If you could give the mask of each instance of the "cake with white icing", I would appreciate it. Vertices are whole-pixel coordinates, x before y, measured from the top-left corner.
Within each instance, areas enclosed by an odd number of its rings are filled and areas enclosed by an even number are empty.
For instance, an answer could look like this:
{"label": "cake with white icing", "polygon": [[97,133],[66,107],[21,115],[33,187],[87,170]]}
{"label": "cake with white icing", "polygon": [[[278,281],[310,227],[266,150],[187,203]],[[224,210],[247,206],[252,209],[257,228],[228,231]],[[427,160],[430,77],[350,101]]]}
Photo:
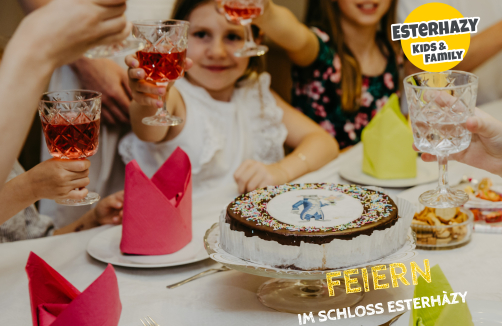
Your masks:
{"label": "cake with white icing", "polygon": [[351,185],[323,184],[287,184],[279,186],[269,186],[237,197],[220,216],[220,243],[223,249],[234,256],[256,263],[282,268],[306,270],[320,270],[339,269],[369,262],[390,255],[402,247],[406,241],[409,223],[400,218],[396,204],[389,196],[381,192]]}

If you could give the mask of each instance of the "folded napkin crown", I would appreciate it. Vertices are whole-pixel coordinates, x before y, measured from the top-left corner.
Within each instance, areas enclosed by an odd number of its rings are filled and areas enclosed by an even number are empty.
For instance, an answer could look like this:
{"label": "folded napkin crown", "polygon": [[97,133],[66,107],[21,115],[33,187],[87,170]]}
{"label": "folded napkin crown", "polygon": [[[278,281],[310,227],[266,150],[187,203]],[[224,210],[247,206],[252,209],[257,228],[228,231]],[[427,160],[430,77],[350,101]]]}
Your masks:
{"label": "folded napkin crown", "polygon": [[146,176],[135,160],[127,164],[126,171],[122,236],[120,247],[122,253],[142,255],[162,255],[174,253],[187,245],[192,239],[192,189],[191,164],[188,155],[178,147],[155,174],[151,179]]}
{"label": "folded napkin crown", "polygon": [[76,326],[92,325],[109,326],[114,326],[118,325],[122,308],[120,300],[117,279],[113,268],[110,264],[101,275],[82,293],[42,259],[31,251],[26,267],[26,271],[28,275],[33,326],[65,326],[69,325]]}
{"label": "folded napkin crown", "polygon": [[412,149],[413,139],[413,133],[405,118],[400,111],[399,100],[396,94],[392,94],[388,101],[364,129],[362,133],[361,138],[363,145],[363,163],[362,168],[363,172],[376,178],[383,179],[400,179],[415,178],[417,171],[417,153]]}

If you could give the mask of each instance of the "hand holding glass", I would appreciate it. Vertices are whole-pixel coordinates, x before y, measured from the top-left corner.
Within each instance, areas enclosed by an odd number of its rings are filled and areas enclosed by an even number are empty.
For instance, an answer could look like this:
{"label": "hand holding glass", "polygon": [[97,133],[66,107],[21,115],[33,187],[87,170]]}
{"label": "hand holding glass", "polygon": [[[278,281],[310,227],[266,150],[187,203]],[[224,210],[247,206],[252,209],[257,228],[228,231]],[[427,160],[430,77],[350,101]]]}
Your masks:
{"label": "hand holding glass", "polygon": [[[101,102],[101,93],[92,91],[80,90],[73,90],[69,91],[60,91],[44,93],[39,103],[39,113],[46,142],[49,152],[53,157],[63,159],[78,159],[87,158],[93,155],[97,152],[99,141]],[[97,193],[89,192],[85,198],[81,200],[71,199],[55,200],[59,204],[70,206],[75,206],[88,205],[98,201],[100,197]]]}
{"label": "hand holding glass", "polygon": [[239,23],[244,26],[245,32],[245,43],[243,48],[233,53],[237,57],[245,57],[260,56],[264,54],[268,51],[268,47],[264,45],[257,45],[254,40],[251,25],[252,20],[262,14],[263,12],[266,0],[221,0],[221,5],[225,13],[227,20],[233,23]]}
{"label": "hand holding glass", "polygon": [[[120,56],[125,56],[131,54],[144,48],[145,44],[143,40],[129,37],[116,44],[108,45],[101,45],[90,49],[84,53],[85,57],[93,59],[104,58],[110,58]],[[126,0],[123,3],[125,6]],[[116,3],[115,7],[119,5]]]}
{"label": "hand holding glass", "polygon": [[[137,53],[137,58],[139,62],[139,68],[142,68],[146,74],[146,80],[160,86],[168,86],[169,82],[172,82],[183,77],[185,70],[186,53],[188,40],[188,28],[189,24],[187,21],[173,20],[161,21],[153,20],[151,21],[142,21],[134,22],[133,29],[133,36],[146,41],[146,47]],[[165,97],[159,96],[159,100],[163,101],[163,108],[159,109],[154,117],[147,117],[142,120],[144,124],[156,126],[174,126],[182,123],[183,119],[171,115],[167,110]]]}
{"label": "hand holding glass", "polygon": [[414,144],[420,151],[436,155],[439,166],[439,184],[436,190],[431,190],[424,193],[419,197],[420,202],[427,207],[439,208],[460,207],[468,201],[468,196],[463,190],[452,190],[448,184],[448,155],[460,152],[469,147],[472,134],[465,127],[467,119],[473,115],[477,97],[478,77],[469,73],[458,71],[448,71],[444,72],[423,72],[406,77],[404,83],[414,138]]}

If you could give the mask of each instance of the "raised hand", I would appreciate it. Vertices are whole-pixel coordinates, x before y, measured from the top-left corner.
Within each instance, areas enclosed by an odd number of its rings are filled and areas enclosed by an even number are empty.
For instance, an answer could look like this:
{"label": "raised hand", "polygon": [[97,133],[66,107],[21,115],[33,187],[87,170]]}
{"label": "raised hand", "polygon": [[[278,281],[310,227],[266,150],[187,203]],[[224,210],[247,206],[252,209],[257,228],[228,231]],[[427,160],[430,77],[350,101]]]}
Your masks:
{"label": "raised hand", "polygon": [[[175,83],[169,83],[168,87],[162,86],[157,86],[153,83],[148,82],[145,80],[146,74],[142,68],[139,68],[139,62],[135,54],[126,57],[125,62],[129,69],[128,74],[129,80],[129,84],[133,98],[138,104],[157,108],[161,108],[163,104],[158,98],[159,95],[164,96],[167,92],[167,90]],[[185,62],[185,71],[188,71],[192,67],[193,63],[191,59],[187,58]]]}
{"label": "raised hand", "polygon": [[52,69],[59,66],[73,62],[90,48],[100,45],[117,43],[126,38],[130,33],[132,25],[127,23],[124,13],[126,9],[125,0],[53,0],[46,5],[30,13],[21,23],[13,37],[10,45],[18,51],[36,51],[39,55],[39,60],[44,62],[48,61],[52,63]]}

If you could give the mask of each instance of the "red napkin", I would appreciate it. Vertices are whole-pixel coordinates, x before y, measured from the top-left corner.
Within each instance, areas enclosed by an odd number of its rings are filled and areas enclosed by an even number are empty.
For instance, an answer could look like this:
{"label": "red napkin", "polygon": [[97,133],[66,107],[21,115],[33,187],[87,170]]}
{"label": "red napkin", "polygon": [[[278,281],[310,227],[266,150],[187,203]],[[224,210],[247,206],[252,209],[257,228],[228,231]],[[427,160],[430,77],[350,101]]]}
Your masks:
{"label": "red napkin", "polygon": [[118,325],[122,308],[120,300],[117,279],[113,268],[110,264],[101,275],[82,293],[37,255],[31,252],[26,266],[29,282],[33,326],[61,326],[65,325],[80,326],[89,325],[112,326]]}
{"label": "red napkin", "polygon": [[178,147],[150,180],[142,171],[136,161],[131,161],[126,167],[123,222],[122,237],[120,247],[122,253],[144,255],[161,255],[173,253],[185,247],[192,240],[192,192],[191,169],[190,161],[186,153]]}

